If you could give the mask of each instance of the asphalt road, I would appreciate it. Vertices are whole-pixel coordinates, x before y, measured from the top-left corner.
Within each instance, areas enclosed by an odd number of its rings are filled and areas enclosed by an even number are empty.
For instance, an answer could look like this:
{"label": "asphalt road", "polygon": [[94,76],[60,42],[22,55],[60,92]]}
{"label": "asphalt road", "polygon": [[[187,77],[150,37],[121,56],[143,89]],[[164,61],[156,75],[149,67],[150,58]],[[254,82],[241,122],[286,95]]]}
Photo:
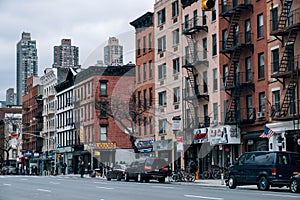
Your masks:
{"label": "asphalt road", "polygon": [[291,193],[287,190],[273,190],[264,192],[254,189],[246,189],[240,188],[233,190],[223,187],[210,187],[193,184],[179,184],[169,183],[161,184],[156,182],[146,183],[107,181],[102,179],[92,178],[68,177],[24,176],[0,176],[0,200],[79,200],[165,200],[195,200],[199,199],[216,200],[265,200],[269,199],[276,200],[296,200],[300,199],[300,194],[295,194]]}

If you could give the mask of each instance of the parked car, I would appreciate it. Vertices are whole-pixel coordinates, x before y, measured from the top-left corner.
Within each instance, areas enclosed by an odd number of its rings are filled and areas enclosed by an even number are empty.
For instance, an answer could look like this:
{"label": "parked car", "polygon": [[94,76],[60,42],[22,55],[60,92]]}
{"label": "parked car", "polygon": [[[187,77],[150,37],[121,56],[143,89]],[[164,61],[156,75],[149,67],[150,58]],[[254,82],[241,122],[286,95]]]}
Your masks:
{"label": "parked car", "polygon": [[290,182],[290,188],[291,192],[295,193],[300,191],[300,173],[298,173],[298,174],[291,177]]}
{"label": "parked car", "polygon": [[129,181],[130,179],[134,179],[135,181],[142,182],[148,182],[151,180],[157,180],[161,183],[165,183],[165,179],[170,173],[170,169],[165,159],[160,158],[148,157],[150,158],[145,158],[139,159],[131,163],[125,171],[125,181]]}
{"label": "parked car", "polygon": [[115,180],[120,181],[125,178],[125,170],[127,167],[127,165],[125,164],[117,164],[117,165],[108,171],[107,172],[106,177],[109,182],[112,179],[117,179]]}
{"label": "parked car", "polygon": [[255,152],[247,152],[241,155],[237,161],[231,166],[228,169],[229,178],[226,180],[226,184],[232,189],[239,185],[257,185],[258,189],[263,190],[268,190],[270,186],[279,187],[284,187],[282,186],[290,187],[290,179],[293,174],[300,173],[300,153],[292,152],[282,152],[259,151]]}
{"label": "parked car", "polygon": [[16,167],[12,166],[4,166],[3,168],[2,166],[1,173],[1,174],[5,175],[16,174],[14,175],[18,174],[18,169]]}

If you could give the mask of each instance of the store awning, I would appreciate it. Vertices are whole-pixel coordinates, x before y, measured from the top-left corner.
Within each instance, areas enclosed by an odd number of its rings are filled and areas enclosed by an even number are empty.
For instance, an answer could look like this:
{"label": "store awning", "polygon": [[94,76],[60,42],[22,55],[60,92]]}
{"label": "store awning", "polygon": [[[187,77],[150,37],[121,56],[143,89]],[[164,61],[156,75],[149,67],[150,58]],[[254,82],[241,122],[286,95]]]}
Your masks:
{"label": "store awning", "polygon": [[263,129],[262,131],[250,132],[243,135],[242,134],[242,138],[245,140],[254,139],[261,139],[259,136],[263,133]]}

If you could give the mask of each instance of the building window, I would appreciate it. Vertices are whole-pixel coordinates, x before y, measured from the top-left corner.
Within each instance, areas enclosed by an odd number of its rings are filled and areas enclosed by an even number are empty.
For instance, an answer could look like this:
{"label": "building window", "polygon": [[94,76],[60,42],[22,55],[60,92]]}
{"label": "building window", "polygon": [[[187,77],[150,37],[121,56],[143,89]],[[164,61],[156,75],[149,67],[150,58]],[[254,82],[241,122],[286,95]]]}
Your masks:
{"label": "building window", "polygon": [[179,29],[177,29],[172,32],[173,38],[173,46],[177,46],[179,43]]}
{"label": "building window", "polygon": [[257,17],[257,38],[261,38],[264,37],[264,25],[263,18],[263,14],[259,14]]}
{"label": "building window", "polygon": [[218,121],[218,103],[213,103],[213,115],[214,121]]}
{"label": "building window", "polygon": [[179,104],[180,102],[180,89],[181,88],[177,87],[173,89],[173,103],[175,104]]}
{"label": "building window", "polygon": [[164,92],[160,92],[159,95],[159,106],[166,106],[167,105],[166,96],[166,91],[162,91]]}
{"label": "building window", "polygon": [[144,36],[143,39],[143,53],[146,53],[146,36]]}
{"label": "building window", "polygon": [[272,57],[272,72],[275,73],[273,72],[278,72],[279,70],[279,49],[278,48],[271,51]]}
{"label": "building window", "polygon": [[185,29],[189,29],[190,28],[189,25],[189,15],[188,14],[184,16],[184,27]]}
{"label": "building window", "polygon": [[141,48],[141,41],[142,40],[138,39],[137,44],[137,55],[140,56],[141,54],[141,50],[140,52]]}
{"label": "building window", "polygon": [[212,54],[213,56],[217,54],[217,39],[216,34],[213,34],[212,37]]}
{"label": "building window", "polygon": [[214,91],[218,90],[218,76],[217,72],[218,74],[217,69],[216,67],[214,70],[213,68],[213,89]]}
{"label": "building window", "polygon": [[142,119],[138,118],[138,135],[141,136],[141,124],[142,126],[141,120]]}
{"label": "building window", "polygon": [[203,38],[202,40],[203,54],[203,59],[207,59],[207,38]]}
{"label": "building window", "polygon": [[271,9],[271,31],[277,31],[278,29],[278,7],[275,7]]}
{"label": "building window", "polygon": [[176,75],[174,74],[179,74],[180,70],[179,58],[175,58],[177,59],[173,59],[173,74]]}
{"label": "building window", "polygon": [[138,83],[142,82],[141,81],[141,68],[140,64],[137,68],[138,72],[138,78],[137,76],[138,79]]}
{"label": "building window", "polygon": [[142,103],[141,100],[142,102],[141,97],[141,91],[138,91],[138,107],[141,108]]}
{"label": "building window", "polygon": [[208,83],[207,85],[208,80],[207,71],[204,71],[203,74],[203,92],[206,93],[208,92]]}
{"label": "building window", "polygon": [[159,120],[159,135],[166,135],[167,133],[167,119],[161,119],[163,120]]}
{"label": "building window", "polygon": [[158,26],[160,26],[165,23],[165,8],[159,11],[158,11],[157,15],[158,13]]}
{"label": "building window", "polygon": [[274,91],[272,93],[272,101],[274,102],[272,102],[275,109],[275,111],[279,112],[280,110],[280,91],[278,90]]}
{"label": "building window", "polygon": [[251,61],[251,57],[246,57],[248,58],[245,58],[246,75],[246,82],[252,81],[252,76]]}
{"label": "building window", "polygon": [[202,25],[205,26],[207,24],[207,20],[206,11],[202,11]]}
{"label": "building window", "polygon": [[250,43],[251,41],[251,32],[250,19],[247,19],[245,22],[245,43]]}
{"label": "building window", "polygon": [[106,102],[100,102],[100,119],[107,118],[108,116],[108,103]]}
{"label": "building window", "polygon": [[148,69],[149,71],[149,79],[152,79],[152,69],[153,71],[152,66],[152,61],[149,61]]}
{"label": "building window", "polygon": [[147,74],[146,63],[144,63],[143,66],[143,80],[146,81],[147,79]]}
{"label": "building window", "polygon": [[149,33],[148,37],[148,41],[149,45],[148,43],[149,46],[148,47],[150,52],[152,49],[152,33]]}
{"label": "building window", "polygon": [[103,141],[107,141],[107,125],[106,124],[104,125],[101,124],[100,127],[100,140]]}
{"label": "building window", "polygon": [[179,13],[178,0],[177,0],[173,2],[172,5],[172,18],[176,17],[176,15],[177,17]]}
{"label": "building window", "polygon": [[149,117],[149,131],[151,135],[153,132],[153,121],[152,117]]}
{"label": "building window", "polygon": [[152,92],[153,94],[153,89],[151,88],[149,88],[149,105],[152,106],[153,100],[152,101],[153,96]]}
{"label": "building window", "polygon": [[193,27],[196,27],[198,24],[198,10],[197,9],[193,11]]}
{"label": "building window", "polygon": [[159,80],[167,78],[166,77],[166,64],[165,63],[163,64],[158,66],[158,74],[159,72],[158,77]]}
{"label": "building window", "polygon": [[261,92],[260,94],[259,92],[259,112],[265,112],[266,111],[265,108],[265,92]]}
{"label": "building window", "polygon": [[253,117],[253,113],[252,100],[252,95],[248,95],[246,98],[246,103],[247,109],[246,107],[247,111],[246,109],[247,115],[247,119],[251,119]]}
{"label": "building window", "polygon": [[100,81],[100,96],[107,96],[107,81]]}
{"label": "building window", "polygon": [[147,89],[143,90],[144,102],[144,108],[147,108],[147,90],[145,90]]}
{"label": "building window", "polygon": [[143,120],[144,128],[143,126],[144,130],[144,135],[147,135],[147,119],[145,116]]}
{"label": "building window", "polygon": [[260,79],[264,78],[264,53],[259,53],[258,56],[258,79]]}
{"label": "building window", "polygon": [[216,8],[214,6],[212,9],[212,21],[215,21],[216,19]]}
{"label": "building window", "polygon": [[161,53],[165,51],[166,49],[166,36],[164,36],[159,38],[158,39],[158,53]]}

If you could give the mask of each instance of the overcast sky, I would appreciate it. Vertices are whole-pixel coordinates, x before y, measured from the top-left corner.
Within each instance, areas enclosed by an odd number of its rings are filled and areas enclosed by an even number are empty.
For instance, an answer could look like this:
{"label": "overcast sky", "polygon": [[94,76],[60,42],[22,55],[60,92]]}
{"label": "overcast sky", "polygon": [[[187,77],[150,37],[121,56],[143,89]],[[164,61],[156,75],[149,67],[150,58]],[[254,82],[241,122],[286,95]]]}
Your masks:
{"label": "overcast sky", "polygon": [[5,100],[5,95],[7,88],[16,88],[16,44],[21,38],[22,31],[31,33],[31,38],[37,42],[39,69],[39,76],[43,75],[43,72],[46,67],[52,67],[53,61],[53,46],[61,44],[61,38],[67,38],[72,39],[72,45],[79,46],[79,59],[82,67],[86,67],[95,64],[97,60],[103,60],[103,48],[107,43],[108,38],[111,36],[119,37],[121,43],[124,47],[124,65],[130,61],[134,62],[134,29],[129,23],[142,15],[148,11],[153,11],[154,0],[0,0],[0,63],[1,67],[0,80],[0,100]]}

